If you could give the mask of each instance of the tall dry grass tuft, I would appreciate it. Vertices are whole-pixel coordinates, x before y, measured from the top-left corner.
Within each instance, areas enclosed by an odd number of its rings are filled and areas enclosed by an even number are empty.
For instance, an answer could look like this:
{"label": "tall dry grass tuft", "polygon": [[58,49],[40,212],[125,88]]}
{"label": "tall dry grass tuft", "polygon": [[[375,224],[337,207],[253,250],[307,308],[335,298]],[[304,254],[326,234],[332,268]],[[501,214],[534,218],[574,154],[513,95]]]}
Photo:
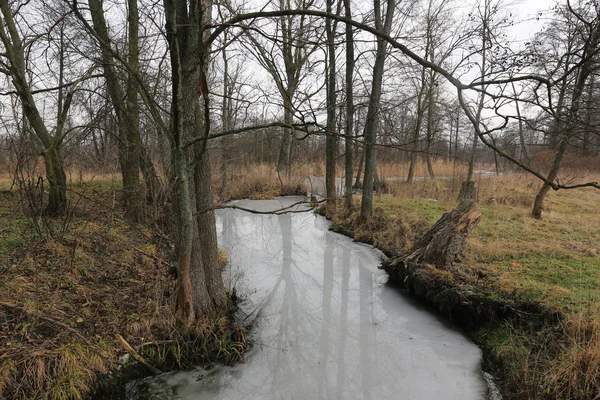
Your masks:
{"label": "tall dry grass tuft", "polygon": [[573,399],[600,399],[600,321],[591,319],[588,316],[581,314],[571,316],[563,325],[563,332],[566,339],[559,349],[557,356],[553,361],[547,375],[547,386],[555,391],[556,398]]}
{"label": "tall dry grass tuft", "polygon": [[285,174],[279,174],[274,166],[270,164],[263,163],[259,164],[252,164],[247,166],[233,167],[228,168],[227,175],[227,183],[225,188],[222,188],[222,183],[221,178],[218,174],[214,174],[213,185],[215,188],[215,193],[219,193],[219,201],[225,201],[244,198],[259,199],[269,199],[281,196],[299,194],[301,191],[302,182],[306,169],[299,167],[293,169],[289,175]]}
{"label": "tall dry grass tuft", "polygon": [[600,399],[600,321],[592,320],[584,313],[574,313],[567,316],[559,326],[550,326],[540,331],[534,332],[508,324],[487,332],[488,336],[484,336],[483,346],[491,350],[493,359],[498,360],[506,391],[510,398],[528,400],[549,399],[582,400]]}
{"label": "tall dry grass tuft", "polygon": [[108,345],[91,346],[87,343],[75,342],[64,343],[53,349],[41,349],[4,359],[0,361],[0,392],[8,398],[21,398],[22,394],[27,394],[28,398],[53,400],[84,399],[88,397],[90,392],[96,383],[97,375],[106,374],[110,369],[110,362],[111,356]]}

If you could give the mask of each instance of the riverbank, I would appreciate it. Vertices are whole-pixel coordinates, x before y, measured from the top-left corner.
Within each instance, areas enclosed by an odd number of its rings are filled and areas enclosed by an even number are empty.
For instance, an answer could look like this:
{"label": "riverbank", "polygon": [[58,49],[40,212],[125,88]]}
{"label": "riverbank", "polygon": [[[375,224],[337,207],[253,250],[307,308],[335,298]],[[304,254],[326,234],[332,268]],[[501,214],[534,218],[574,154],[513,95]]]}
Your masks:
{"label": "riverbank", "polygon": [[[600,195],[599,191],[589,190],[555,192],[549,195],[543,221],[529,217],[531,203],[537,187],[536,182],[524,175],[481,179],[479,196],[482,220],[469,237],[462,263],[449,271],[423,266],[400,270],[392,278],[401,283],[413,294],[431,303],[465,327],[484,351],[488,368],[501,378],[503,393],[507,399],[591,399],[600,397],[600,263],[597,258],[600,247],[600,216],[597,211]],[[390,256],[405,253],[417,238],[447,211],[456,207],[453,181],[422,181],[409,185],[399,182],[391,190],[396,196],[376,196],[373,219],[365,225],[358,224],[358,198],[352,214],[344,216],[341,211],[331,217],[333,230],[345,234],[356,240],[374,245]]]}
{"label": "riverbank", "polygon": [[[119,187],[108,181],[80,182],[70,187],[71,204],[67,216],[55,219],[35,218],[28,211],[29,199],[7,191],[0,193],[0,333],[0,398],[59,399],[80,399],[100,396],[101,392],[111,392],[120,387],[130,378],[214,362],[232,363],[242,359],[245,343],[242,332],[232,324],[228,316],[200,322],[184,333],[176,323],[172,312],[175,287],[175,272],[172,268],[172,243],[153,227],[125,222],[118,208]],[[153,367],[145,367],[135,359],[135,352]]]}

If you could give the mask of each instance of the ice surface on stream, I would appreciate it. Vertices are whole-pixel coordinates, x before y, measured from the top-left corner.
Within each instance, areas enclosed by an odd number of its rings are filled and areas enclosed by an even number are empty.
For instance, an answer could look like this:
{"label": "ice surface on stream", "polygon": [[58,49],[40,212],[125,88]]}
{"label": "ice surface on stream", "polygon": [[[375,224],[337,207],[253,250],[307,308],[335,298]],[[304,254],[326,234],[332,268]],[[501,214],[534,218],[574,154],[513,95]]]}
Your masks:
{"label": "ice surface on stream", "polygon": [[[481,350],[465,337],[386,282],[388,276],[377,268],[381,254],[369,246],[356,243],[345,237],[328,231],[329,223],[322,217],[309,213],[277,215],[258,215],[236,210],[220,210],[217,217],[220,246],[226,249],[230,263],[226,281],[237,288],[237,295],[245,299],[241,305],[248,321],[255,320],[251,337],[255,345],[247,355],[246,363],[235,366],[166,374],[149,381],[153,398],[200,399],[457,399],[484,399],[487,388],[480,369]],[[238,201],[237,205],[263,211],[277,209],[299,200],[293,198],[265,201]]]}

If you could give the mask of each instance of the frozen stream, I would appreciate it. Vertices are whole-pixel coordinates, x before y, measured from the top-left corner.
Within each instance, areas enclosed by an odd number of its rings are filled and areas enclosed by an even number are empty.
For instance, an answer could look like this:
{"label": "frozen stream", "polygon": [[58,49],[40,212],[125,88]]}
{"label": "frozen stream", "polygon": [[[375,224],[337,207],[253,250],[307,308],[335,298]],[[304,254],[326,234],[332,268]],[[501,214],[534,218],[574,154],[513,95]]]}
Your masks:
{"label": "frozen stream", "polygon": [[[226,249],[230,261],[227,282],[237,288],[238,296],[245,300],[240,305],[247,322],[254,321],[251,339],[255,344],[244,363],[235,366],[166,374],[150,380],[151,398],[192,399],[405,399],[482,399],[486,397],[487,386],[480,369],[481,350],[467,338],[407,297],[396,288],[386,284],[387,275],[378,269],[381,254],[369,246],[356,243],[346,237],[328,231],[329,221],[312,213],[277,215],[258,215],[236,210],[221,210],[218,215],[220,246]],[[263,211],[278,209],[299,200],[299,197],[265,201],[238,201],[237,205]]]}

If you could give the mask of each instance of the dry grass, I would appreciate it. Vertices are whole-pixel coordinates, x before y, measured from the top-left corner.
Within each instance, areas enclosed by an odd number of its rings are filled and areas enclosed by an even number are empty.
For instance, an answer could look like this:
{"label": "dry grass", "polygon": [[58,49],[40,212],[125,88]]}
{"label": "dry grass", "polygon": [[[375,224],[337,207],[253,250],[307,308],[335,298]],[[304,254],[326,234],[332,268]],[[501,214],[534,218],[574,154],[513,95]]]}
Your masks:
{"label": "dry grass", "polygon": [[219,201],[226,201],[245,198],[258,199],[270,199],[280,196],[299,194],[302,191],[301,186],[306,168],[298,167],[293,169],[289,176],[277,173],[275,166],[268,164],[254,164],[247,167],[230,168],[227,173],[228,178],[226,190],[224,192],[221,187],[221,177],[215,174],[213,182],[215,189],[215,193],[219,193]]}
{"label": "dry grass", "polygon": [[566,315],[559,325],[549,326],[533,333],[528,330],[510,323],[504,323],[498,326],[483,329],[478,332],[479,341],[485,348],[500,370],[504,379],[503,385],[509,398],[522,399],[600,399],[600,321],[587,319],[582,313]]}
{"label": "dry grass", "polygon": [[122,370],[122,357],[125,352],[115,337],[119,333],[141,354],[160,369],[186,368],[219,359],[229,362],[243,358],[244,341],[242,332],[231,326],[229,319],[201,320],[193,329],[182,332],[177,325],[172,311],[175,280],[172,273],[169,250],[171,245],[146,226],[128,224],[119,217],[119,212],[111,207],[116,196],[112,181],[80,184],[70,190],[73,216],[66,225],[64,219],[48,220],[46,226],[38,219],[43,235],[36,234],[36,219],[24,214],[18,195],[0,194],[0,243],[0,371],[0,398],[65,399],[87,399],[98,384],[109,382],[101,378]]}
{"label": "dry grass", "polygon": [[[530,217],[532,203],[540,183],[530,176],[519,173],[506,173],[501,176],[481,176],[477,179],[479,184],[479,202],[482,213],[481,222],[470,235],[461,268],[440,272],[436,278],[455,286],[513,306],[535,304],[563,317],[561,326],[551,325],[539,331],[523,326],[513,325],[488,326],[475,335],[500,366],[510,398],[525,399],[600,399],[600,214],[598,210],[600,191],[594,189],[562,190],[548,194],[542,221]],[[350,216],[339,212],[332,216],[333,229],[349,234],[358,240],[373,244],[389,254],[405,253],[417,237],[443,214],[456,206],[461,179],[455,178],[420,181],[410,184],[399,181],[388,181],[391,195],[376,195],[373,218],[363,226],[358,223],[358,198],[355,199],[355,210]],[[568,171],[563,175],[574,177],[573,181],[598,180],[588,172]]]}
{"label": "dry grass", "polygon": [[11,186],[12,182],[12,179],[9,173],[5,172],[0,172],[0,191],[5,190],[9,190]]}

